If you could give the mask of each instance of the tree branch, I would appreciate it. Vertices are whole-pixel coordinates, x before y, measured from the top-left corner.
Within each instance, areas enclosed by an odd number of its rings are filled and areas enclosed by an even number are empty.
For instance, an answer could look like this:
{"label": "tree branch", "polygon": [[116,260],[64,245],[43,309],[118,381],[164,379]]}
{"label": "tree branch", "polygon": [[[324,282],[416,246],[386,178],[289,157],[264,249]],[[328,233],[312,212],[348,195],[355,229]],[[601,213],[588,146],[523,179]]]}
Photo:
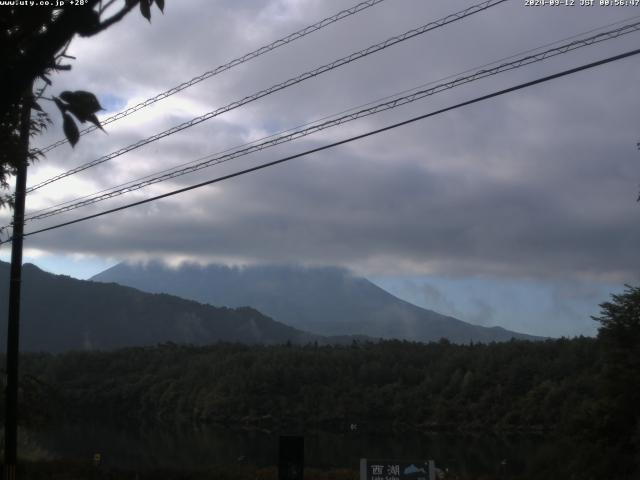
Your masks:
{"label": "tree branch", "polygon": [[31,44],[18,63],[8,68],[2,68],[2,74],[5,85],[5,89],[0,96],[0,112],[8,109],[10,105],[18,102],[23,91],[25,81],[30,81],[47,70],[50,61],[64,46],[84,25],[87,15],[86,9],[93,9],[99,0],[88,0],[83,8],[69,8],[64,10],[50,26],[45,34],[38,36]]}
{"label": "tree branch", "polygon": [[102,15],[111,5],[115,3],[116,0],[110,0],[103,6],[101,5],[99,12]]}
{"label": "tree branch", "polygon": [[100,32],[114,24],[118,22],[140,2],[131,3],[127,2],[127,4],[120,11],[101,23],[94,33],[91,34],[94,35]]}

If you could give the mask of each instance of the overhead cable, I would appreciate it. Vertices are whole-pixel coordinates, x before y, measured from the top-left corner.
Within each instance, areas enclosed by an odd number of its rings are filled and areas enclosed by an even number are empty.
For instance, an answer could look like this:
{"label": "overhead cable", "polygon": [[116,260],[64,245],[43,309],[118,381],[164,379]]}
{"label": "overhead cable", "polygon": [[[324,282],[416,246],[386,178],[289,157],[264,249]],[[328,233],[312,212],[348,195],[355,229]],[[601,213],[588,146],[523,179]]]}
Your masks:
{"label": "overhead cable", "polygon": [[271,94],[355,61],[392,46],[448,24],[462,19],[502,3],[508,0],[488,0],[401,34],[314,69],[260,91],[188,121],[123,148],[43,181],[27,189],[27,194],[59,180],[106,162],[131,151],[158,140],[193,126]]}
{"label": "overhead cable", "polygon": [[112,191],[171,171],[209,159],[213,156],[229,152],[244,147],[256,144],[271,138],[300,129],[304,127],[373,105],[377,103],[419,90],[478,70],[497,65],[526,54],[539,51],[545,48],[560,44],[594,32],[640,18],[640,14],[598,27],[529,49],[515,53],[497,60],[431,81],[412,88],[381,97],[363,104],[356,106],[306,122],[302,124],[264,136],[260,138],[213,153],[181,164],[177,166],[167,168],[96,192],[62,202],[30,212],[31,216],[47,211],[104,193]]}
{"label": "overhead cable", "polygon": [[[105,119],[100,120],[102,126],[116,121],[203,81],[251,60],[321,29],[336,22],[360,12],[386,0],[367,0],[324,19],[279,39],[267,45],[262,46],[255,50],[245,54],[228,62],[156,95]],[[46,153],[68,142],[67,139],[62,139],[41,149],[41,153]],[[99,129],[92,125],[80,131],[81,136]]]}
{"label": "overhead cable", "polygon": [[271,147],[307,136],[326,129],[414,102],[427,97],[458,86],[548,59],[580,48],[616,38],[629,33],[640,31],[640,21],[613,30],[575,41],[487,69],[482,69],[470,75],[459,77],[451,81],[439,84],[429,88],[412,92],[375,105],[297,130],[271,138],[265,141],[207,157],[196,163],[190,162],[186,166],[178,167],[144,177],[138,181],[128,182],[123,185],[74,201],[65,202],[56,208],[45,209],[26,216],[25,221],[39,220],[116,197],[154,184],[181,176]]}
{"label": "overhead cable", "polygon": [[[555,79],[640,54],[640,48],[577,67],[566,70],[507,88],[441,109],[381,128],[299,153],[233,173],[159,195],[111,209],[23,234],[24,237],[31,236],[103,216],[196,189],[260,170],[338,146],[368,137],[431,117],[459,108],[480,102],[512,92],[550,81]],[[10,238],[0,243],[1,244],[7,243],[12,240]]]}

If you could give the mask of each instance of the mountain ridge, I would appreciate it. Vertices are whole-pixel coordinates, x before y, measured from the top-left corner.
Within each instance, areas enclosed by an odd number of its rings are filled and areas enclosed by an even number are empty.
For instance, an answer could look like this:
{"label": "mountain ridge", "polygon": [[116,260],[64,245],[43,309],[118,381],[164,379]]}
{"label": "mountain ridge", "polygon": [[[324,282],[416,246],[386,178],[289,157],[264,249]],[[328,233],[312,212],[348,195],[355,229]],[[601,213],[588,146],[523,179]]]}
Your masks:
{"label": "mountain ridge", "polygon": [[[317,342],[321,344],[334,343],[351,343],[356,337],[340,337],[328,338],[302,331],[276,321],[252,308],[244,307],[233,309],[208,305],[166,294],[152,294],[125,286],[76,279],[68,276],[51,274],[31,264],[24,264],[23,269],[23,282],[21,300],[20,351],[38,351],[57,352],[71,350],[108,350],[131,346],[145,346],[168,342],[203,345],[219,342],[237,342],[251,344],[272,344]],[[0,307],[6,311],[6,300],[8,296],[9,264],[0,261]],[[3,338],[1,348],[5,347],[4,336],[7,328],[2,328]]]}
{"label": "mountain ridge", "polygon": [[205,303],[234,307],[248,305],[287,325],[320,335],[365,335],[375,338],[391,338],[427,342],[446,338],[456,343],[506,341],[512,339],[540,340],[543,338],[507,330],[501,327],[488,327],[476,325],[417,306],[396,297],[365,278],[352,275],[348,270],[338,267],[309,267],[278,265],[231,267],[216,264],[205,266],[186,263],[174,269],[156,260],[142,265],[120,263],[92,277],[94,281],[118,283],[154,293],[164,292]]}

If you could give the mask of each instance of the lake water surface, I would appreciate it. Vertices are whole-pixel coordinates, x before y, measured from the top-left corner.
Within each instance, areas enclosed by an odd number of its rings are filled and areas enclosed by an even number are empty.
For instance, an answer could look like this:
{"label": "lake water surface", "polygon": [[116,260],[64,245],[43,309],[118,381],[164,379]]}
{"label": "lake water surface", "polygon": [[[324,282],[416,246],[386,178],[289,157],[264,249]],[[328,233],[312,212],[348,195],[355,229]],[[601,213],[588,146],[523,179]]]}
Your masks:
{"label": "lake water surface", "polygon": [[[90,461],[95,453],[101,453],[104,466],[142,470],[160,468],[194,470],[207,469],[220,465],[247,464],[266,467],[277,465],[278,442],[279,434],[299,434],[295,431],[272,433],[258,431],[232,430],[220,428],[168,428],[127,431],[103,426],[76,425],[60,427],[28,435],[28,441],[52,458]],[[356,432],[318,432],[305,434],[305,465],[316,468],[358,468],[359,458],[433,459],[438,467],[460,474],[477,475],[504,475],[508,472],[515,474],[529,470],[551,448],[544,437],[528,435],[473,435],[433,433],[381,434]]]}

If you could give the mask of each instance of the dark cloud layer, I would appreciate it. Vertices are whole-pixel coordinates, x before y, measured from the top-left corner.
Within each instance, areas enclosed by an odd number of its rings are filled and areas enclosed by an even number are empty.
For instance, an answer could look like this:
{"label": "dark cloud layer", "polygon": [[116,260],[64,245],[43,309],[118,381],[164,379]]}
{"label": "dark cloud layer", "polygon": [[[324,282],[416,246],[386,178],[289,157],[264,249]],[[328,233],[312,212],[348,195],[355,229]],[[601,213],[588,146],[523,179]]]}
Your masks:
{"label": "dark cloud layer", "polygon": [[[640,65],[634,58],[450,113],[379,136],[189,194],[30,238],[29,247],[60,253],[85,253],[122,258],[146,256],[181,257],[247,262],[292,262],[347,265],[364,272],[393,273],[489,274],[516,277],[587,278],[637,282],[640,263],[635,251],[640,241],[639,206],[635,203],[640,175],[637,153]],[[87,193],[225,148],[530,48],[636,14],[636,9],[619,10],[602,7],[531,8],[516,0],[443,29],[438,30],[129,154],[73,182],[44,190],[35,205]],[[346,6],[345,2],[309,0],[265,2],[168,2],[165,17],[154,16],[151,27],[135,15],[100,37],[77,43],[75,70],[56,79],[56,88],[86,88],[102,95],[142,99]],[[465,1],[423,2],[388,2],[191,89],[109,128],[109,135],[94,134],[83,139],[76,150],[60,147],[32,171],[35,180],[91,159],[330,60],[471,4]],[[319,136],[146,190],[129,198],[137,199],[361,132],[536,77],[629,49],[639,34],[453,90],[415,105],[336,129]],[[59,137],[59,125],[42,142]],[[59,219],[97,211],[89,209]]]}

